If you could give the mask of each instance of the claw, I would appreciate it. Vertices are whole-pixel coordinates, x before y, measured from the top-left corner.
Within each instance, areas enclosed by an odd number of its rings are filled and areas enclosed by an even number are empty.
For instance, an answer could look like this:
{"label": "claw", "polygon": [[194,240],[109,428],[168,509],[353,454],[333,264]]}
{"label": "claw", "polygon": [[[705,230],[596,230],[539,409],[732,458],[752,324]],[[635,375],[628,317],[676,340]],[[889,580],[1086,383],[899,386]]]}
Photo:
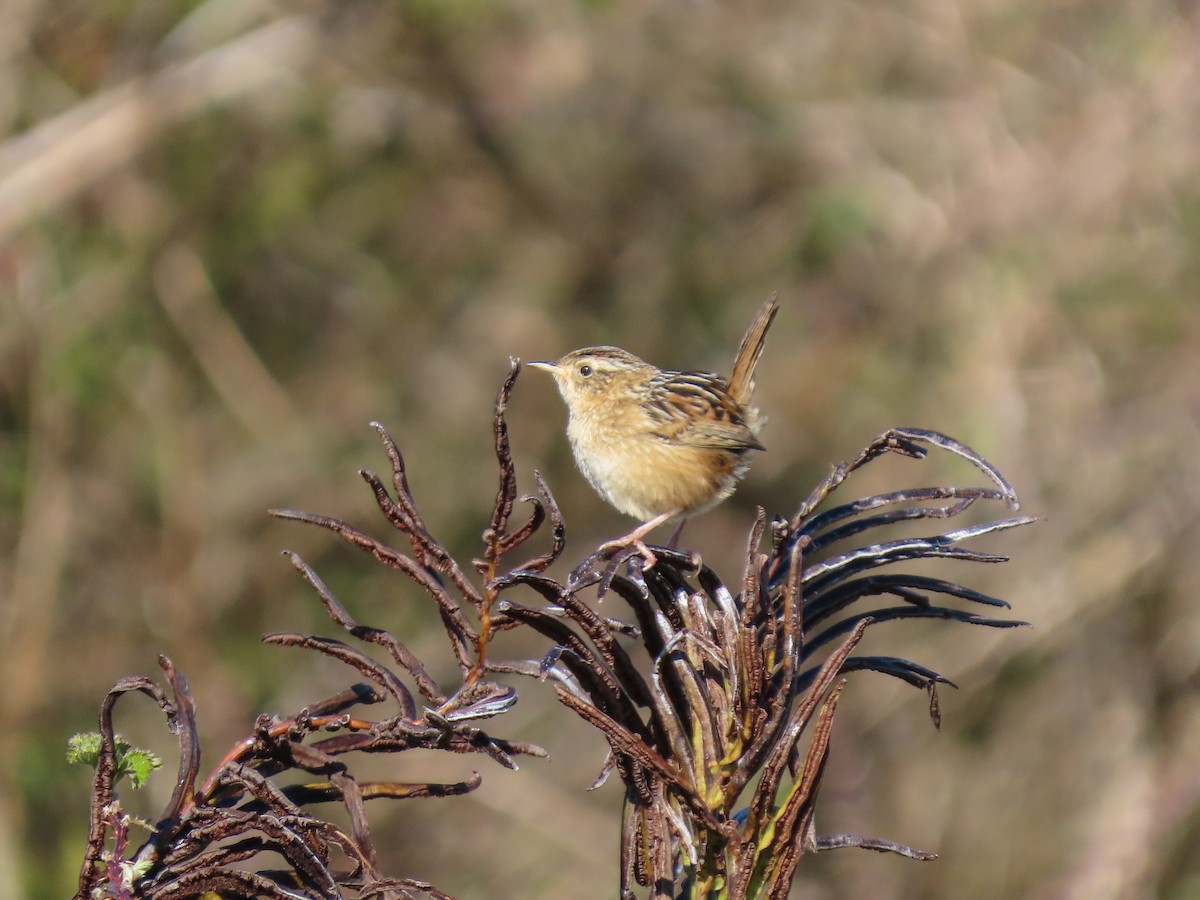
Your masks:
{"label": "claw", "polygon": [[[643,573],[658,564],[658,557],[644,541],[645,535],[678,513],[672,511],[655,517],[642,524],[628,535],[605,543],[573,569],[567,580],[567,590],[571,593],[598,581],[597,599],[602,601],[621,565],[639,556],[643,561],[641,568]],[[599,563],[605,563],[604,568],[597,570]]]}

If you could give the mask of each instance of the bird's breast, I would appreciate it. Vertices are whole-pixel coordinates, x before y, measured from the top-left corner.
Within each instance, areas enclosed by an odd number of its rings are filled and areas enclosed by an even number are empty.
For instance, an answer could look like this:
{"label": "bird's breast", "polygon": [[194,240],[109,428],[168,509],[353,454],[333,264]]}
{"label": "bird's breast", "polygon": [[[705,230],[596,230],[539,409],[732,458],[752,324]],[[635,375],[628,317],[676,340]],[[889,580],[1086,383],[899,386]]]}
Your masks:
{"label": "bird's breast", "polygon": [[644,520],[666,513],[693,514],[711,507],[729,495],[748,465],[740,453],[672,443],[656,435],[651,431],[615,417],[606,421],[590,417],[571,416],[568,426],[568,435],[578,467],[589,482],[609,503],[625,514]]}

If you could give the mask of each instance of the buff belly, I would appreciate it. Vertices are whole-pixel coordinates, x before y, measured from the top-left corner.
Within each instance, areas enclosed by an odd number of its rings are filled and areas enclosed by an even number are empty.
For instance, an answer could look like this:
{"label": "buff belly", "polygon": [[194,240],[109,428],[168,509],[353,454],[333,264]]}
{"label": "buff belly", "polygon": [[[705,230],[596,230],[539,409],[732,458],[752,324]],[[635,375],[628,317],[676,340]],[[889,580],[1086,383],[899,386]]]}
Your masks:
{"label": "buff belly", "polygon": [[572,434],[568,430],[577,463],[589,483],[612,505],[625,514],[644,520],[668,513],[691,515],[705,511],[730,496],[749,464],[740,453],[674,444],[647,435],[633,441],[623,439],[619,450],[590,428],[587,435]]}

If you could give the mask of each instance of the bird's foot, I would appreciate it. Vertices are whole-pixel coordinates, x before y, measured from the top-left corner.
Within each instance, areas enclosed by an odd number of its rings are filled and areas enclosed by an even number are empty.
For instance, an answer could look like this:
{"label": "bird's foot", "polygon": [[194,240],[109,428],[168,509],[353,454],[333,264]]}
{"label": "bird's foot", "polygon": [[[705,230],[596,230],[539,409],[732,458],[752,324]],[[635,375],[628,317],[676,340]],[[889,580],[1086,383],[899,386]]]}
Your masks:
{"label": "bird's foot", "polygon": [[640,540],[635,542],[622,544],[616,547],[617,542],[610,542],[600,547],[580,563],[568,576],[567,589],[571,593],[593,584],[597,584],[597,601],[602,600],[610,588],[613,580],[619,573],[622,567],[636,559],[641,559],[641,571],[654,567],[657,562],[657,556]]}
{"label": "bird's foot", "polygon": [[[651,531],[672,517],[676,513],[670,512],[655,517],[644,523],[626,536],[606,542],[579,564],[570,574],[567,584],[568,590],[573,591],[598,581],[598,600],[603,598],[621,566],[638,556],[642,559],[641,571],[646,571],[658,564],[658,557],[644,541],[644,537]],[[603,563],[603,568],[597,568]]]}

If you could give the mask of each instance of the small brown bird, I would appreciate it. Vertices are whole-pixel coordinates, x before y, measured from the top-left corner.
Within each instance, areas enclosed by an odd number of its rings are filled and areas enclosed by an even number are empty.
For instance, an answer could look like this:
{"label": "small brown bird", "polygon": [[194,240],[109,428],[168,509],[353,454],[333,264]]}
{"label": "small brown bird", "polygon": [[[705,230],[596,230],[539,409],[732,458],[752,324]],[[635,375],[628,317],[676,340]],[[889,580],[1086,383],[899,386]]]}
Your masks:
{"label": "small brown bird", "polygon": [[550,371],[570,412],[567,431],[578,468],[600,495],[620,511],[645,521],[626,537],[604,544],[600,552],[608,556],[623,548],[636,547],[651,568],[657,559],[642,541],[646,534],[668,520],[704,512],[730,496],[749,467],[749,451],[765,449],[756,436],[765,421],[750,403],[754,387],[754,373],[768,330],[779,308],[775,293],[760,308],[741,343],[728,379],[712,373],[662,370],[617,347],[603,346],[578,349],[553,362],[533,362],[528,365]]}

